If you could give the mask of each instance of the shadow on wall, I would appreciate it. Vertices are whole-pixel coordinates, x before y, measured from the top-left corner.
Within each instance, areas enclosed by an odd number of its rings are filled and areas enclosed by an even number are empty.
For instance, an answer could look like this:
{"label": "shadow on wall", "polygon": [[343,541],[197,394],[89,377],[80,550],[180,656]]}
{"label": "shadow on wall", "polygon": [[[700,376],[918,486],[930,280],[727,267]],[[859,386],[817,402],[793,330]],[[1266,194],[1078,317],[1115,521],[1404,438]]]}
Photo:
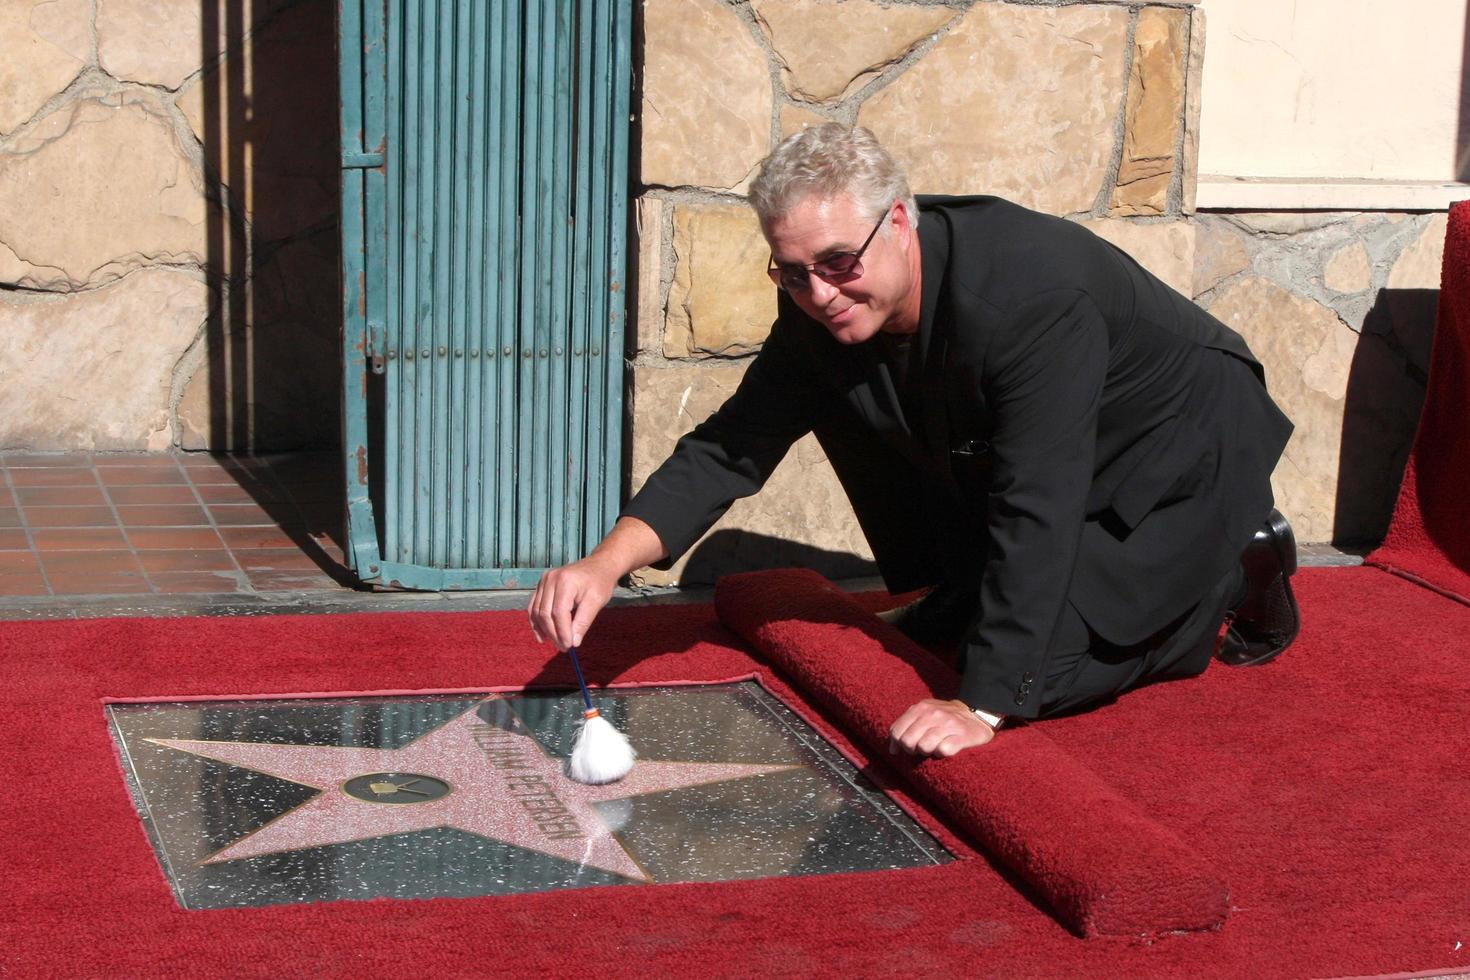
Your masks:
{"label": "shadow on wall", "polygon": [[680,586],[707,585],[732,572],[794,567],[812,569],[833,580],[877,575],[877,564],[850,553],[830,550],[753,532],[723,528],[711,534],[693,548],[680,579]]}
{"label": "shadow on wall", "polygon": [[335,0],[201,0],[204,76],[201,83],[205,164],[212,186],[227,188],[221,210],[212,211],[207,241],[208,276],[221,297],[208,325],[207,396],[196,379],[195,425],[186,427],[183,448],[264,452],[310,448],[336,448],[340,443],[340,287],[338,112]]}
{"label": "shadow on wall", "polygon": [[1439,291],[1428,289],[1381,289],[1365,319],[1362,334],[1351,364],[1345,400],[1334,522],[1334,544],[1355,549],[1377,545],[1386,534],[1425,397]]}
{"label": "shadow on wall", "polygon": [[[340,453],[340,213],[339,100],[335,0],[200,0],[203,72],[199,108],[207,186],[221,190],[220,208],[208,211],[206,272],[219,297],[207,324],[208,362],[199,369],[180,403],[182,449],[266,454],[307,449]],[[242,467],[235,476],[295,544],[344,585],[349,575],[323,545],[323,534],[343,544],[344,485],[338,464],[321,467],[319,454],[274,462],[275,483],[254,467]]]}

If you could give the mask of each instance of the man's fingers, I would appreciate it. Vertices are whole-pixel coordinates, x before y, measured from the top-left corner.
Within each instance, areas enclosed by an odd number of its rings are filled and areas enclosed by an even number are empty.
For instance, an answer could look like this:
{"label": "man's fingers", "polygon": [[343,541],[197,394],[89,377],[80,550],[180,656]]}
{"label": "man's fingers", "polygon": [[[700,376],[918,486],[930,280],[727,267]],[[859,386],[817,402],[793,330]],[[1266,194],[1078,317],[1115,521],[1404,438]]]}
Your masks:
{"label": "man's fingers", "polygon": [[945,739],[955,737],[955,733],[941,723],[929,726],[915,742],[915,750],[919,753],[926,755],[933,755]]}
{"label": "man's fingers", "polygon": [[929,752],[923,747],[925,739],[931,738],[931,733],[937,730],[942,734],[944,722],[942,714],[936,712],[934,702],[926,700],[915,704],[905,711],[894,724],[891,731],[891,738],[898,748],[910,753]]}
{"label": "man's fingers", "polygon": [[613,583],[606,581],[598,569],[584,561],[548,571],[537,584],[527,608],[531,629],[539,642],[552,642],[560,651],[579,644],[611,594]]}
{"label": "man's fingers", "polygon": [[552,601],[551,611],[553,622],[553,633],[558,650],[565,650],[574,644],[573,634],[572,615],[582,591],[575,583],[560,582]]}
{"label": "man's fingers", "polygon": [[559,569],[547,573],[540,581],[532,598],[529,609],[532,629],[540,642],[551,642],[560,649],[565,649],[558,626],[558,618],[557,609],[558,597],[567,590]]}
{"label": "man's fingers", "polygon": [[994,733],[982,722],[972,717],[962,705],[957,708],[954,703],[927,699],[911,706],[890,727],[889,753],[905,752],[929,756],[950,757],[967,748],[984,744],[992,739]]}
{"label": "man's fingers", "polygon": [[599,606],[595,603],[590,595],[584,593],[576,607],[571,623],[572,637],[572,645],[580,646],[587,630],[591,625],[600,610]]}
{"label": "man's fingers", "polygon": [[912,743],[907,739],[916,721],[916,711],[922,705],[914,705],[904,712],[891,726],[889,752],[895,754],[901,749],[905,751],[912,751]]}
{"label": "man's fingers", "polygon": [[538,643],[546,643],[545,630],[545,623],[542,612],[542,605],[545,595],[546,580],[544,576],[529,601],[527,611],[531,629]]}

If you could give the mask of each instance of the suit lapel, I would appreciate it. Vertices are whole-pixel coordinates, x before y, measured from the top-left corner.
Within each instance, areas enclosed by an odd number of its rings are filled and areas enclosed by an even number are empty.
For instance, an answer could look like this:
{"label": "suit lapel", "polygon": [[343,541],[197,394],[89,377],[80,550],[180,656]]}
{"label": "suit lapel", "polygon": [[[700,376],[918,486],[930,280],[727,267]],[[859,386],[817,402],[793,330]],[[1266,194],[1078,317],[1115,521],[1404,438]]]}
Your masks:
{"label": "suit lapel", "polygon": [[[883,407],[888,409],[905,438],[913,438],[913,427],[903,411],[903,404],[889,364],[879,353],[875,345],[865,344],[866,352],[869,359],[869,374],[874,380],[873,387],[878,401],[886,403]],[[880,411],[874,415],[882,416]]]}
{"label": "suit lapel", "polygon": [[908,384],[919,389],[910,393],[908,404],[917,406],[924,447],[931,455],[943,457],[947,466],[950,440],[944,381],[944,367],[948,349],[950,325],[941,297],[950,254],[950,231],[947,220],[941,211],[929,211],[924,214],[918,229],[921,251],[922,277],[921,311],[915,369],[909,372]]}

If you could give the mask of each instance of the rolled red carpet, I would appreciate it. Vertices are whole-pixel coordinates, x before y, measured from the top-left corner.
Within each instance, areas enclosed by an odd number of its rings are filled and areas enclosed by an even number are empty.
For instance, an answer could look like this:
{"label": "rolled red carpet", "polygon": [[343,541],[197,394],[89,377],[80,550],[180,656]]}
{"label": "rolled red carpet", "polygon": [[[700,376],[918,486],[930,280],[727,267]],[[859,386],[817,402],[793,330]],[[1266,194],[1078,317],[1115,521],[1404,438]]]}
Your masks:
{"label": "rolled red carpet", "polygon": [[1465,425],[1470,416],[1470,201],[1450,208],[1437,317],[1425,403],[1388,535],[1382,546],[1368,557],[1367,562],[1419,582],[1470,605],[1470,517],[1465,508],[1465,486],[1470,483],[1470,432]]}
{"label": "rolled red carpet", "polygon": [[[1135,935],[1217,927],[1228,913],[1228,891],[1214,871],[1176,835],[1161,827],[1041,732],[1024,726],[1005,732],[990,745],[949,758],[897,764],[913,783],[975,838],[984,849],[1030,885],[1066,926],[1084,935]],[[783,570],[727,576],[717,584],[715,603],[719,618],[785,673],[868,749],[885,752],[890,724],[912,704],[926,697],[951,697],[958,684],[956,672],[812,571]]]}

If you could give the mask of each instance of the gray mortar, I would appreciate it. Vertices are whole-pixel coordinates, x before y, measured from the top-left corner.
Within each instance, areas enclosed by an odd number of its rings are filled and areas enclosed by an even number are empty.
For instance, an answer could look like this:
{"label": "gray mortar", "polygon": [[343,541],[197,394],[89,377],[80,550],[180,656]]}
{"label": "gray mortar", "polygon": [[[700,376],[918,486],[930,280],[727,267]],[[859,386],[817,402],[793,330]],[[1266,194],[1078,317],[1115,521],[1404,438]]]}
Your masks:
{"label": "gray mortar", "polygon": [[1185,147],[1189,125],[1189,107],[1191,94],[1201,80],[1190,77],[1195,39],[1194,32],[1202,28],[1203,17],[1191,8],[1186,18],[1182,41],[1184,64],[1182,76],[1183,85],[1178,116],[1173,169],[1166,198],[1166,213],[1172,216],[1182,215],[1184,198]]}
{"label": "gray mortar", "polygon": [[1131,76],[1135,54],[1136,35],[1139,13],[1136,8],[1130,11],[1124,47],[1123,77],[1121,90],[1123,94],[1115,116],[1113,151],[1099,191],[1088,215],[1096,217],[1105,216],[1108,212],[1117,183],[1125,147],[1128,98],[1131,86]]}
{"label": "gray mortar", "polygon": [[862,105],[876,93],[885,89],[922,59],[956,27],[975,3],[960,7],[950,4],[933,3],[922,6],[950,7],[958,13],[928,36],[918,41],[899,59],[886,65],[871,79],[837,104],[838,110],[845,118],[841,120],[855,125]]}
{"label": "gray mortar", "polygon": [[[1199,214],[1196,219],[1204,226],[1218,221],[1242,232],[1237,237],[1245,244],[1250,261],[1248,269],[1212,286],[1197,298],[1207,306],[1224,288],[1247,275],[1267,279],[1294,294],[1316,302],[1334,311],[1349,329],[1360,332],[1380,290],[1385,288],[1392,268],[1407,247],[1416,241],[1433,217],[1432,213],[1412,215],[1392,212],[1319,212],[1302,215],[1306,228],[1289,234],[1254,229],[1245,216],[1229,213]],[[1351,293],[1339,293],[1327,288],[1322,279],[1326,264],[1340,249],[1361,241],[1370,259],[1370,282],[1365,289]],[[1374,220],[1360,227],[1357,220],[1364,216]]]}

